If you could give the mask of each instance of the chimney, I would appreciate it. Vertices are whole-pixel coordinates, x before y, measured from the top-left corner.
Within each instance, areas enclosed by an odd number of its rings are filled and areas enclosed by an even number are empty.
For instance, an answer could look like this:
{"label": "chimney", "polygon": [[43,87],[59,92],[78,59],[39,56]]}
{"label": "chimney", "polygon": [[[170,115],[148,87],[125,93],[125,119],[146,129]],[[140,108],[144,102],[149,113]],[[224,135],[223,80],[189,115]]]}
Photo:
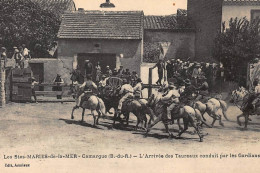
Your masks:
{"label": "chimney", "polygon": [[101,8],[113,8],[116,6],[114,4],[109,1],[111,0],[106,0],[106,2],[101,4],[100,5]]}
{"label": "chimney", "polygon": [[80,12],[84,12],[84,8],[78,8],[79,13]]}

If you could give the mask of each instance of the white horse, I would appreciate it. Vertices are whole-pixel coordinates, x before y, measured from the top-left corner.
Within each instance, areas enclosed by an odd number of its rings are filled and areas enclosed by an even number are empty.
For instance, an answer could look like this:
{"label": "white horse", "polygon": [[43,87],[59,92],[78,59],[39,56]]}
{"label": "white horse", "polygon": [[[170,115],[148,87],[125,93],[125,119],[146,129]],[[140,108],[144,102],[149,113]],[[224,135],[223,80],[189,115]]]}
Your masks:
{"label": "white horse", "polygon": [[[82,118],[81,122],[85,121],[84,120],[84,117],[85,109],[89,109],[91,112],[92,117],[93,115],[94,122],[93,126],[95,126],[99,124],[98,119],[99,121],[100,115],[106,116],[106,110],[105,105],[102,99],[94,95],[92,95],[86,100],[85,101],[83,97],[82,104],[79,106],[83,109],[82,114]],[[80,90],[78,84],[76,87],[75,85],[76,97],[78,100],[78,97],[83,91]],[[76,106],[74,106],[72,110],[71,117],[71,119],[74,119],[74,114],[73,116],[74,111],[76,108]],[[95,114],[95,110],[98,114],[98,116],[96,115]]]}
{"label": "white horse", "polygon": [[222,126],[224,126],[223,122],[221,120],[223,115],[227,121],[228,119],[226,113],[227,109],[227,105],[225,101],[216,99],[217,98],[211,98],[205,103],[200,102],[202,101],[196,101],[194,105],[194,108],[199,110],[201,113],[204,121],[206,121],[205,117],[204,119],[204,114],[206,113],[211,117],[213,118],[213,123],[212,121],[211,127],[213,127],[216,120],[219,120],[219,124]]}

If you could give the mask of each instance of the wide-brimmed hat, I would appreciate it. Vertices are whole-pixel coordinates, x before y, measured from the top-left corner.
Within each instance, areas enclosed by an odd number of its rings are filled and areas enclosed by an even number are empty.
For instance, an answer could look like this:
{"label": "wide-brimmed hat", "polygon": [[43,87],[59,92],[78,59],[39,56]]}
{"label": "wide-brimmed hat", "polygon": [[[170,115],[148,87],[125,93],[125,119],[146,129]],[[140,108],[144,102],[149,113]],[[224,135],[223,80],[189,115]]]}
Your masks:
{"label": "wide-brimmed hat", "polygon": [[174,84],[171,82],[168,83],[168,88],[175,88]]}
{"label": "wide-brimmed hat", "polygon": [[143,81],[139,78],[135,81],[139,83],[140,82],[141,82]]}
{"label": "wide-brimmed hat", "polygon": [[189,79],[185,79],[187,80],[184,80],[184,83],[187,85],[191,85],[191,83]]}
{"label": "wide-brimmed hat", "polygon": [[205,80],[208,79],[204,76],[201,76],[197,79],[201,80]]}

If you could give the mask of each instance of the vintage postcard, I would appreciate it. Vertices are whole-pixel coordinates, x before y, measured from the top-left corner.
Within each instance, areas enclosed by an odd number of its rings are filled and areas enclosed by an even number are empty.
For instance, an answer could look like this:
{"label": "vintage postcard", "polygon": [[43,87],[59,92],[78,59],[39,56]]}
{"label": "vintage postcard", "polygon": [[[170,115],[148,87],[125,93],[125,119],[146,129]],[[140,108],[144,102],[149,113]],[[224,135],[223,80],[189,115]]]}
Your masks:
{"label": "vintage postcard", "polygon": [[166,173],[178,172],[200,173],[209,172],[213,173],[226,172],[230,173],[255,172],[260,168],[260,60],[260,0],[92,0],[0,0],[0,146],[0,173],[81,172],[121,172]]}

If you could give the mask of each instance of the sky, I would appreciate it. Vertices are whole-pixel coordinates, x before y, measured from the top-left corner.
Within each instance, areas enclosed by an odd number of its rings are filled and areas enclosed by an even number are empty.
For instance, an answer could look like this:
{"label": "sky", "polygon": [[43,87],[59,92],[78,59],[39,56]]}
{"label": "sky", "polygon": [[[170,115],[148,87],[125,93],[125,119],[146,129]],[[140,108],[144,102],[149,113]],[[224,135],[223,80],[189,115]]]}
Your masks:
{"label": "sky", "polygon": [[83,8],[86,10],[101,10],[122,11],[128,11],[132,10],[134,11],[138,10],[143,10],[145,15],[164,15],[175,14],[178,8],[185,9],[187,9],[187,0],[110,0],[110,2],[115,4],[115,8],[104,9],[99,7],[101,3],[103,3],[107,0],[74,0],[77,9],[79,8]]}

